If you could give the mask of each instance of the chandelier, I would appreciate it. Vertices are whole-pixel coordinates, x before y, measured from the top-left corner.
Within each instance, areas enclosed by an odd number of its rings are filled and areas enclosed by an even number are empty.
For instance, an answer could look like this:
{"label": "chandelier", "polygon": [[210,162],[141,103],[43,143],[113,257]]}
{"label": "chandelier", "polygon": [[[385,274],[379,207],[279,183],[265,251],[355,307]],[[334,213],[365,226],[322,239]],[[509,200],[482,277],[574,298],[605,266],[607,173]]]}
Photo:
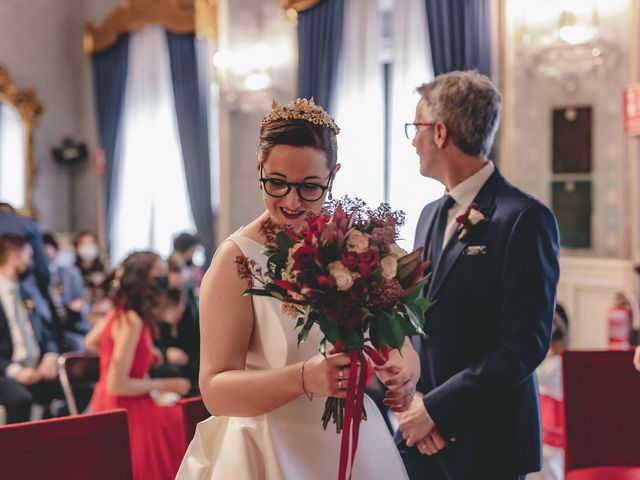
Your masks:
{"label": "chandelier", "polygon": [[528,69],[557,81],[561,85],[569,92],[575,91],[578,87],[580,78],[597,71],[604,65],[613,63],[617,56],[617,47],[603,37],[600,31],[598,11],[594,5],[590,17],[580,16],[573,12],[565,10],[560,13],[555,27],[551,33],[540,37],[539,42],[531,42],[532,35],[526,24],[520,25],[516,32],[518,37],[521,51],[517,57],[525,62]]}

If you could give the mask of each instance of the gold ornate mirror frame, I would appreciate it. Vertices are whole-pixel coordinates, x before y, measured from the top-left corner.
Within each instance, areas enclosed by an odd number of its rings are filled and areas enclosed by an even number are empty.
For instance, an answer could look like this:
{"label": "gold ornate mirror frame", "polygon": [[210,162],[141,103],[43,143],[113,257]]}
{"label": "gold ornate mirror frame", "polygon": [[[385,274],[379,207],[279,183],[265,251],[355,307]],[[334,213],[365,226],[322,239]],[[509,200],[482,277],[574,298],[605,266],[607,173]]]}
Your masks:
{"label": "gold ornate mirror frame", "polygon": [[29,216],[34,216],[32,199],[33,177],[35,170],[35,164],[33,154],[33,132],[37,120],[43,112],[43,107],[33,89],[19,87],[14,84],[6,68],[0,65],[0,101],[5,101],[12,105],[18,113],[24,126],[25,142],[25,180],[26,184],[24,206],[20,212]]}
{"label": "gold ornate mirror frame", "polygon": [[292,9],[299,12],[306,10],[320,3],[323,0],[280,0],[281,7],[285,9]]}
{"label": "gold ornate mirror frame", "polygon": [[174,33],[195,33],[198,38],[205,37],[215,41],[217,30],[217,0],[123,0],[121,4],[113,9],[106,17],[100,25],[95,26],[90,22],[85,22],[84,33],[84,52],[89,56],[106,49],[115,44],[119,36],[124,33],[138,31],[151,24],[160,24],[168,31]]}

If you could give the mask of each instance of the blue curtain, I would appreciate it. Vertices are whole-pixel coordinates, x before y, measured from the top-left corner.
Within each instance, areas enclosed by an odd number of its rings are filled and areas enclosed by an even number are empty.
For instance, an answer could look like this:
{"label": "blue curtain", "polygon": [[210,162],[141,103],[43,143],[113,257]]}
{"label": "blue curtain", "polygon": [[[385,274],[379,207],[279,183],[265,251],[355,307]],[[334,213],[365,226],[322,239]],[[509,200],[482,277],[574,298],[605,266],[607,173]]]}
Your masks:
{"label": "blue curtain", "polygon": [[209,104],[208,93],[208,85],[203,64],[199,65],[194,34],[175,34],[167,32],[176,110],[188,192],[192,211],[198,234],[205,247],[208,265],[215,247],[215,230],[214,217],[211,205],[212,198],[209,143],[208,108]]}
{"label": "blue curtain", "polygon": [[491,61],[490,0],[425,0],[434,72],[437,75],[455,70],[463,70],[476,69],[487,76],[491,76]]}
{"label": "blue curtain", "polygon": [[300,12],[298,19],[298,43],[299,57],[298,86],[299,96],[306,98],[314,97],[317,104],[322,106],[330,112],[333,112],[333,94],[334,94],[341,48],[345,5],[345,0],[324,0],[315,6],[307,10]]}
{"label": "blue curtain", "polygon": [[129,33],[120,36],[115,45],[104,51],[94,54],[93,61],[98,123],[101,145],[105,152],[106,227],[108,237],[110,236],[113,214],[113,199],[117,197],[117,183],[119,168],[119,159],[116,152],[118,132],[124,103],[128,63]]}

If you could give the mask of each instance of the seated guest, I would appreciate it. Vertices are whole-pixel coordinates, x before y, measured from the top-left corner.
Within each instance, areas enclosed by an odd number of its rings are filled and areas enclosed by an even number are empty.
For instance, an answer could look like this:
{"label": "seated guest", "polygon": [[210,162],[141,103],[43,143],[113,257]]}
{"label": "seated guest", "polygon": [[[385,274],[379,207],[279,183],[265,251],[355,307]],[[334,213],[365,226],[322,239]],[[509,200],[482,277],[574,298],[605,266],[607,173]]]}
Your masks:
{"label": "seated guest", "polygon": [[181,233],[174,239],[173,244],[174,251],[172,252],[171,257],[181,264],[186,283],[195,287],[195,293],[197,294],[203,276],[203,272],[199,265],[194,264],[194,255],[198,250],[203,248],[201,243],[195,235],[187,233]]}
{"label": "seated guest", "polygon": [[80,271],[87,290],[88,298],[92,303],[102,297],[101,285],[106,276],[106,268],[100,257],[100,249],[97,236],[93,232],[83,231],[76,235],[73,242],[76,256],[76,265]]}
{"label": "seated guest", "polygon": [[64,265],[59,262],[59,246],[54,236],[46,232],[43,236],[45,252],[50,261],[49,265],[51,280],[49,291],[50,309],[56,323],[59,327],[61,339],[61,346],[63,351],[84,351],[84,337],[91,327],[86,321],[91,306],[85,297],[82,275],[76,265]]}
{"label": "seated guest", "polygon": [[550,347],[547,356],[536,371],[538,379],[541,402],[541,408],[543,439],[543,461],[541,476],[542,480],[560,480],[564,478],[564,457],[563,453],[564,441],[564,419],[562,361],[561,353],[568,347],[568,318],[562,306],[558,304],[554,315]]}
{"label": "seated guest", "polygon": [[29,421],[32,402],[47,405],[54,399],[63,399],[64,397],[57,375],[58,346],[47,322],[43,320],[36,303],[19,283],[20,279],[28,270],[32,255],[32,249],[25,239],[18,235],[8,233],[0,235],[0,404],[5,407],[8,423]]}
{"label": "seated guest", "polygon": [[171,378],[151,379],[148,374],[154,360],[153,343],[153,332],[156,327],[156,321],[165,305],[167,280],[166,265],[157,254],[150,252],[137,252],[128,256],[123,263],[109,278],[114,309],[102,327],[99,336],[100,374],[93,398],[92,410],[96,412],[117,408],[127,409],[134,480],[155,479],[173,479],[179,466],[185,443],[182,433],[182,416],[178,407],[159,407],[153,400],[151,393],[158,391],[186,394],[191,386],[189,380],[177,377]]}
{"label": "seated guest", "polygon": [[194,395],[198,393],[198,379],[200,355],[199,350],[200,337],[199,324],[199,306],[195,291],[195,286],[186,280],[181,261],[173,254],[168,261],[168,305],[159,324],[160,335],[156,345],[163,353],[166,363],[157,370],[152,371],[152,376],[160,377],[172,375],[178,375],[188,378],[192,383],[192,390],[189,395]]}
{"label": "seated guest", "polygon": [[39,289],[43,298],[47,297],[50,278],[48,266],[48,260],[44,252],[42,236],[40,229],[36,221],[32,219],[19,214],[10,204],[0,202],[0,234],[11,233],[22,236],[31,246],[33,253],[33,265],[25,275],[24,283],[31,283]]}

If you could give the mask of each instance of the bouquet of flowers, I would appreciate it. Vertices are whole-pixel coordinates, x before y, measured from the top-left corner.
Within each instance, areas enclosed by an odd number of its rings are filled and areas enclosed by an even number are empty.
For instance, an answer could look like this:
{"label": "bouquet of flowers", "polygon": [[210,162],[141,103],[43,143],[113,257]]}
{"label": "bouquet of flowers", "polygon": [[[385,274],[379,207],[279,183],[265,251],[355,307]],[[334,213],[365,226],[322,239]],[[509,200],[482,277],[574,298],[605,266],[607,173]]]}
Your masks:
{"label": "bouquet of flowers", "polygon": [[307,217],[307,224],[298,231],[265,220],[261,227],[266,243],[265,254],[268,258],[266,272],[246,257],[237,257],[238,273],[251,283],[245,294],[267,296],[281,300],[283,312],[297,317],[298,343],[302,343],[316,323],[324,336],[319,346],[320,352],[325,353],[327,342],[335,346],[335,350],[351,355],[351,372],[358,372],[357,364],[362,366],[358,375],[351,375],[348,382],[346,399],[328,398],[322,420],[325,429],[330,420],[336,423],[337,433],[342,432],[342,447],[348,451],[350,426],[352,431],[352,464],[356,446],[359,423],[363,414],[363,398],[367,372],[365,355],[380,366],[387,360],[390,349],[401,349],[406,336],[424,335],[425,313],[431,304],[419,294],[429,278],[424,276],[430,262],[422,260],[422,248],[408,254],[395,243],[404,220],[404,213],[393,211],[385,203],[374,210],[367,208],[362,201],[345,198],[331,203],[323,212]]}

